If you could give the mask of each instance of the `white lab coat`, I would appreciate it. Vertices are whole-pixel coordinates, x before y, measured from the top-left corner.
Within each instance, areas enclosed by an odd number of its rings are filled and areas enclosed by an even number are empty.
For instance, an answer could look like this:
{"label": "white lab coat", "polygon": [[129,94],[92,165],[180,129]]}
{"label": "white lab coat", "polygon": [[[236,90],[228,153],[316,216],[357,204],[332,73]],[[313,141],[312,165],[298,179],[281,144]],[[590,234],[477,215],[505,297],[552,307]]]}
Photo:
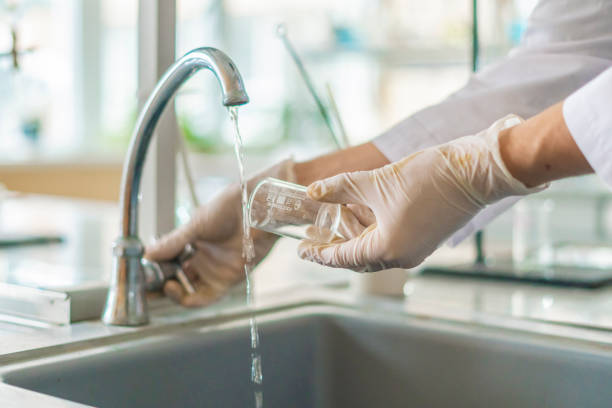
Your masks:
{"label": "white lab coat", "polygon": [[563,105],[563,113],[566,124],[578,146],[597,175],[612,189],[612,67],[567,98]]}
{"label": "white lab coat", "polygon": [[[392,162],[421,149],[450,141],[459,137],[476,133],[507,114],[512,113],[527,118],[564,99],[612,65],[612,0],[541,0],[530,15],[522,42],[501,61],[486,68],[473,76],[464,87],[440,103],[422,110],[400,122],[374,140],[375,146]],[[455,244],[487,223],[514,203],[518,199],[511,197],[486,208],[451,238],[450,243]],[[607,167],[603,164],[604,158],[600,155],[589,161],[596,170],[605,168],[612,175],[609,154]],[[577,143],[587,157],[600,142]],[[584,140],[594,140],[602,131],[592,132]],[[572,124],[569,131],[585,131],[583,127]],[[580,104],[576,95],[576,102],[568,102],[567,106],[573,107]],[[575,113],[576,121],[581,122],[580,113]],[[608,134],[609,143],[612,147],[612,135]]]}

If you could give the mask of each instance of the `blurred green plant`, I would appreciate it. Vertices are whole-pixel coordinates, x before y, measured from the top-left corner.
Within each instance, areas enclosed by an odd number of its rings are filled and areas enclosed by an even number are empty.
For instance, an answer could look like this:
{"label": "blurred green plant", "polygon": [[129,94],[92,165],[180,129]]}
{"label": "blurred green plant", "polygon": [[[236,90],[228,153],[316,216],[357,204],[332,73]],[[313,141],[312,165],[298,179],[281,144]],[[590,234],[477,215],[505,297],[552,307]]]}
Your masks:
{"label": "blurred green plant", "polygon": [[99,138],[101,142],[102,147],[112,150],[116,150],[123,151],[127,150],[131,137],[133,131],[137,121],[138,113],[135,103],[124,117],[124,119],[118,127],[114,127],[112,130],[107,127],[103,127]]}
{"label": "blurred green plant", "polygon": [[208,132],[204,131],[193,123],[186,115],[179,115],[177,119],[180,132],[187,142],[188,145],[191,150],[204,153],[217,153],[227,151],[231,147],[224,143],[221,131]]}
{"label": "blurred green plant", "polygon": [[[289,143],[309,145],[316,145],[332,148],[334,144],[317,110],[311,107],[305,108],[302,104],[286,102],[279,109],[251,112],[250,115],[262,115],[268,119],[264,121],[267,125],[256,130],[248,128],[249,122],[248,117],[241,123],[245,134],[245,149],[250,152],[265,152]],[[186,142],[189,149],[195,152],[213,154],[224,153],[233,150],[233,140],[224,135],[222,125],[212,131],[205,130],[186,114],[179,114],[177,120],[180,133]],[[130,111],[121,125],[111,130],[107,128],[103,130],[100,136],[102,146],[111,150],[126,151],[137,120],[138,112],[135,106]],[[269,119],[276,117],[276,121]]]}

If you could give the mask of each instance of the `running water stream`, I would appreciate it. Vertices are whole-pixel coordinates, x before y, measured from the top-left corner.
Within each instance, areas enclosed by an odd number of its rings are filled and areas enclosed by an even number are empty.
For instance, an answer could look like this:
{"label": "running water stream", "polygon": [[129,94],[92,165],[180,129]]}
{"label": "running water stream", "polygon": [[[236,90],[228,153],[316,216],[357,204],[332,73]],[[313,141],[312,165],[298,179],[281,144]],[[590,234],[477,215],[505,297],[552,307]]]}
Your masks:
{"label": "running water stream", "polygon": [[[250,227],[248,219],[248,196],[247,185],[244,173],[244,158],[243,143],[238,124],[238,107],[229,107],[228,109],[234,130],[234,144],[236,157],[238,162],[241,191],[243,240],[242,251],[242,256],[245,262],[244,267],[246,287],[246,300],[247,308],[250,310],[254,302],[254,295],[252,285],[250,279],[250,274],[255,256],[255,250],[252,238],[250,232]],[[251,312],[250,323],[251,355],[251,381],[254,385],[254,398],[256,408],[263,408],[263,392],[262,388],[263,376],[261,361],[261,356],[258,349],[259,345],[259,333],[254,312]]]}

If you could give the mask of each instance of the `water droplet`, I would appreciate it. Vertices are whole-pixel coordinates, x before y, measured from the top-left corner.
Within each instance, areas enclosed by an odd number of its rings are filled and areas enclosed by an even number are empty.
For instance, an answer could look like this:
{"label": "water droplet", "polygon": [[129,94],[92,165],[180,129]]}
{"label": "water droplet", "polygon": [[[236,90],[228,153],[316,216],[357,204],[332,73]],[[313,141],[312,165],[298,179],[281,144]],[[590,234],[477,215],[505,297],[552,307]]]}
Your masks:
{"label": "water droplet", "polygon": [[255,394],[255,407],[258,408],[263,408],[263,392],[261,391],[256,391]]}
{"label": "water droplet", "polygon": [[258,384],[262,384],[263,378],[262,366],[261,361],[261,355],[253,353],[251,356],[252,357],[251,374],[251,379],[253,383]]}
{"label": "water droplet", "polygon": [[255,349],[258,347],[259,343],[259,336],[258,327],[256,321],[253,319],[251,319],[250,324],[251,344],[251,349]]}

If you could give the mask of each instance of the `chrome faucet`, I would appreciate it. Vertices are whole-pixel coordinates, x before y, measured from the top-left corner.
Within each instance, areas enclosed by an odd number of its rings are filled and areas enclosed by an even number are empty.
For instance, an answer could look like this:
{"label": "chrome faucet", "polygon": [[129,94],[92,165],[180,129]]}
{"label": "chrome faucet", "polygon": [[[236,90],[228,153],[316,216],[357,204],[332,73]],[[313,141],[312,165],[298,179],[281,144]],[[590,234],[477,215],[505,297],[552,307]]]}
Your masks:
{"label": "chrome faucet", "polygon": [[138,236],[138,199],[142,173],[146,155],[155,127],[165,107],[179,87],[196,72],[205,68],[212,71],[220,84],[223,96],[223,106],[235,106],[245,104],[249,101],[240,73],[230,58],[222,52],[214,48],[205,47],[193,50],[175,62],[166,72],[158,83],[142,109],[132,136],[123,171],[120,196],[121,202],[120,226],[121,236],[114,241],[113,248],[114,262],[110,285],[102,318],[104,324],[132,326],[148,324],[148,314],[145,293],[145,281],[142,265],[143,245]]}

